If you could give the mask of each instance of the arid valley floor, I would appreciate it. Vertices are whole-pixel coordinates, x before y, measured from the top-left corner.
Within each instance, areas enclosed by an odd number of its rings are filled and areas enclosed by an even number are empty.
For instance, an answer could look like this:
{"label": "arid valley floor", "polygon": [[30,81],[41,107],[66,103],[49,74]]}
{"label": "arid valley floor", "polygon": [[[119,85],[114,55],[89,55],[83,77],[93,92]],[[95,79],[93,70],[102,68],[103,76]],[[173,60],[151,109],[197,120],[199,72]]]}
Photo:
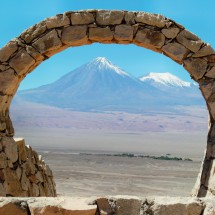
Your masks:
{"label": "arid valley floor", "polygon": [[[44,159],[50,166],[54,173],[58,195],[79,196],[89,196],[118,195],[122,194],[127,195],[150,196],[154,195],[185,196],[189,196],[193,187],[199,171],[206,143],[206,132],[159,132],[125,133],[98,131],[93,132],[67,129],[63,128],[55,129],[57,128],[42,129],[38,128],[30,129],[17,129],[16,136],[24,136],[26,143],[30,145],[42,155]],[[120,157],[99,155],[97,154],[116,153],[125,153],[140,153],[146,155],[155,155],[157,156],[169,154],[173,156],[185,158],[190,158],[194,161],[176,161],[156,160],[149,158],[138,158]],[[89,153],[92,155],[81,154],[79,153]]]}

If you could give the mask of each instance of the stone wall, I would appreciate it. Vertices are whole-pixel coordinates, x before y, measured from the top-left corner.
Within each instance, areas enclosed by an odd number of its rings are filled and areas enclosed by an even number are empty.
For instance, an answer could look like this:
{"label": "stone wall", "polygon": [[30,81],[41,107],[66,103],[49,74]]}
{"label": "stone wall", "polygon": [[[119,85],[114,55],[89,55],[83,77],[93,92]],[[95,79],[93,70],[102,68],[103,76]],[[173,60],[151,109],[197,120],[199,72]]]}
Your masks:
{"label": "stone wall", "polygon": [[122,196],[115,197],[93,198],[90,199],[82,198],[61,197],[51,198],[43,198],[45,197],[37,198],[0,198],[0,214],[3,215],[72,215],[215,215],[215,199],[208,199],[181,198],[159,197],[143,198],[141,199],[136,197]]}
{"label": "stone wall", "polygon": [[24,140],[20,138],[15,141],[9,137],[2,137],[0,140],[0,196],[18,196],[22,197],[35,196],[35,197],[42,196],[47,196],[52,197],[56,196],[55,185],[53,178],[52,172],[49,167],[42,159],[30,146],[26,146]]}
{"label": "stone wall", "polygon": [[[198,196],[215,195],[215,175],[214,171],[215,165],[215,71],[215,53],[212,47],[174,21],[161,15],[141,12],[117,11],[101,10],[89,10],[85,11],[71,11],[48,18],[40,22],[26,30],[18,37],[12,40],[0,50],[0,137],[6,136],[12,140],[14,134],[14,130],[9,115],[9,108],[13,97],[16,92],[21,81],[41,63],[53,55],[69,47],[93,44],[95,42],[106,44],[116,43],[117,44],[134,44],[163,54],[167,56],[177,63],[182,65],[189,73],[191,77],[198,83],[203,96],[207,105],[210,117],[210,126],[205,156],[202,164],[202,168],[194,190],[194,195]],[[131,57],[135,57],[135,53],[131,53]]]}

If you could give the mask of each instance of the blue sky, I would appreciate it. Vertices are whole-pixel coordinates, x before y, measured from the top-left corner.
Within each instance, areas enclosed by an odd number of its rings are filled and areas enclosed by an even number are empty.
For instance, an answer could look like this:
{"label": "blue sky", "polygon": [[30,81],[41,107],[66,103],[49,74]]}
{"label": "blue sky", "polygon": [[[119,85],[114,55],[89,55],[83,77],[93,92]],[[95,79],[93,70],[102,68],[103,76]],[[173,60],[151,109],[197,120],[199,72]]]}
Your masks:
{"label": "blue sky", "polygon": [[[215,6],[215,0],[209,0],[205,1],[199,0],[176,0],[172,1],[168,0],[134,0],[130,1],[122,0],[110,0],[106,1],[94,0],[39,0],[35,1],[23,0],[9,0],[1,2],[0,14],[1,22],[1,34],[0,47],[4,46],[9,40],[19,35],[25,29],[48,17],[67,11],[89,9],[113,9],[135,11],[142,11],[162,14],[167,17],[172,19],[181,24],[189,30],[197,35],[204,41],[215,47],[215,30],[214,26],[215,16],[214,10]],[[152,72],[170,72],[185,80],[191,81],[188,73],[180,66],[163,55],[132,45],[109,45],[93,44],[93,45],[71,48],[64,51],[54,56],[50,59],[44,62],[22,82],[20,89],[24,89],[31,88],[53,82],[66,73],[91,60],[96,57],[101,56],[106,57],[114,63],[126,71],[137,77]]]}

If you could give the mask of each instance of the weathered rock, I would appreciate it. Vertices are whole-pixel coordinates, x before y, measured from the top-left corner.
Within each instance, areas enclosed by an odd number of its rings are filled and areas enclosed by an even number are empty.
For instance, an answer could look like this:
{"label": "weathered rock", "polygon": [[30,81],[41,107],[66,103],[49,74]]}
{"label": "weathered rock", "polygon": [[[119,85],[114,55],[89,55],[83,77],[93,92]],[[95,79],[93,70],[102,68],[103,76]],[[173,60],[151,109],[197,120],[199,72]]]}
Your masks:
{"label": "weathered rock", "polygon": [[213,101],[213,96],[215,93],[215,83],[212,81],[205,80],[201,80],[199,83],[199,86],[202,93],[206,101]]}
{"label": "weathered rock", "polygon": [[23,138],[16,138],[15,140],[18,147],[19,157],[19,159],[23,162],[25,162],[27,159],[27,155],[25,143]]}
{"label": "weathered rock", "polygon": [[61,38],[63,43],[69,46],[76,46],[83,45],[88,43],[87,30],[87,26],[83,25],[84,26],[72,26],[64,28],[62,34],[62,38]]}
{"label": "weathered rock", "polygon": [[1,198],[0,205],[0,214],[3,215],[29,215],[28,210],[27,204],[23,201],[22,203],[22,201],[18,201],[9,198],[2,200]]}
{"label": "weathered rock", "polygon": [[86,25],[92,23],[96,22],[95,21],[95,19],[92,13],[88,12],[74,12],[76,13],[72,13],[71,16],[71,21],[72,25]]}
{"label": "weathered rock", "polygon": [[[15,132],[14,133],[14,128],[11,120],[9,114],[6,120],[6,126],[7,132],[7,136],[12,137],[13,137]],[[17,84],[18,83],[14,84],[14,90],[18,89],[17,88]]]}
{"label": "weathered rock", "polygon": [[18,150],[17,145],[13,139],[8,137],[3,137],[2,140],[2,145],[4,149],[4,151],[8,159],[13,163],[17,161],[18,159]]}
{"label": "weathered rock", "polygon": [[[0,196],[2,197],[6,197],[6,193],[3,185],[2,183],[4,182],[0,183]],[[0,181],[1,179],[1,174],[0,176]],[[1,209],[0,211],[1,213]]]}
{"label": "weathered rock", "polygon": [[89,38],[90,40],[98,42],[111,41],[113,40],[113,32],[111,31],[109,27],[103,28],[99,28],[99,27],[97,28],[90,28],[89,31]]}
{"label": "weathered rock", "polygon": [[2,91],[0,92],[4,92],[6,94],[14,93],[14,91],[16,87],[16,83],[18,82],[18,78],[15,74],[14,70],[10,69],[7,70],[3,72],[0,72],[0,83],[1,89]]}
{"label": "weathered rock", "polygon": [[215,79],[215,67],[213,67],[208,71],[207,72],[205,75],[206,77],[213,78]]}
{"label": "weathered rock", "polygon": [[156,200],[154,204],[151,208],[151,209],[154,213],[152,214],[157,215],[165,215],[169,214],[180,215],[201,215],[204,209],[204,207],[201,203],[194,199],[188,198],[178,198],[174,199],[168,198],[164,198],[160,197],[162,198],[156,198]]}
{"label": "weathered rock", "polygon": [[166,24],[165,17],[159,14],[153,14],[142,12],[138,12],[136,16],[135,17],[136,22],[137,22],[149,25],[156,26],[160,28],[163,28],[165,25]]}
{"label": "weathered rock", "polygon": [[114,11],[100,10],[96,12],[96,23],[99,25],[114,25],[121,24],[124,17],[124,12],[122,11]]}
{"label": "weathered rock", "polygon": [[24,191],[28,191],[28,190],[30,186],[30,182],[26,175],[25,171],[22,172],[21,180],[21,184],[22,188]]}
{"label": "weathered rock", "polygon": [[60,14],[55,16],[54,16],[46,19],[45,22],[48,29],[56,28],[64,26],[70,25],[70,21],[68,17],[64,14]]}
{"label": "weathered rock", "polygon": [[141,205],[141,201],[138,199],[117,199],[116,202],[116,214],[119,215],[139,215],[140,213]]}
{"label": "weathered rock", "polygon": [[27,176],[32,175],[34,175],[36,172],[36,168],[32,161],[30,159],[26,159],[28,160],[22,165],[22,167],[25,171]]}
{"label": "weathered rock", "polygon": [[59,215],[63,214],[68,215],[95,215],[97,209],[96,205],[88,205],[85,198],[71,198],[67,197],[59,198],[48,198],[40,197],[42,198],[36,199],[28,200],[29,210],[30,208],[31,215],[51,215],[55,214]]}
{"label": "weathered rock", "polygon": [[48,56],[49,54],[49,52],[53,51],[53,50],[57,52],[57,48],[58,50],[62,45],[61,41],[58,36],[57,32],[55,29],[46,34],[42,37],[40,38],[31,45],[40,52],[40,53]]}
{"label": "weathered rock", "polygon": [[6,168],[7,164],[7,157],[5,153],[3,152],[1,152],[0,155],[0,169]]}
{"label": "weathered rock", "polygon": [[205,199],[206,205],[206,207],[204,211],[203,215],[215,215],[215,200],[213,199]]}
{"label": "weathered rock", "polygon": [[207,68],[207,63],[204,59],[198,58],[189,58],[184,61],[184,67],[191,75],[195,80],[198,80],[202,78],[206,72]]}
{"label": "weathered rock", "polygon": [[133,12],[125,12],[124,18],[126,23],[126,24],[130,25],[134,25],[135,23],[135,13]]}
{"label": "weathered rock", "polygon": [[96,201],[98,208],[99,214],[102,215],[114,215],[114,212],[111,207],[107,198],[99,198],[101,199],[97,199]]}
{"label": "weathered rock", "polygon": [[162,32],[165,36],[166,37],[170,39],[172,39],[176,37],[180,31],[180,29],[175,27],[172,28],[162,29]]}
{"label": "weathered rock", "polygon": [[43,61],[45,58],[42,54],[37,51],[34,47],[30,46],[27,46],[25,47],[28,54],[30,54],[30,56],[34,58],[37,62],[39,61]]}
{"label": "weathered rock", "polygon": [[132,27],[128,25],[117,25],[115,28],[114,39],[120,42],[120,41],[124,42],[122,41],[127,41],[131,42],[133,39],[134,30],[133,27]]}
{"label": "weathered rock", "polygon": [[17,177],[20,182],[22,174],[22,169],[20,167],[19,165],[16,170],[15,169]]}
{"label": "weathered rock", "polygon": [[29,175],[28,178],[31,183],[33,183],[37,184],[39,181],[36,176],[37,175]]}
{"label": "weathered rock", "polygon": [[[40,192],[39,191],[39,187],[34,183],[30,183],[29,190],[30,192],[30,196],[37,197],[39,196]],[[52,196],[54,195],[50,195],[48,196]]]}
{"label": "weathered rock", "polygon": [[0,61],[2,62],[6,62],[8,59],[9,61],[9,59],[13,53],[14,53],[18,50],[18,46],[16,42],[14,41],[10,41],[9,43],[5,45],[1,50],[0,48]]}
{"label": "weathered rock", "polygon": [[155,50],[161,49],[165,42],[165,36],[161,33],[158,31],[153,30],[149,29],[145,29],[141,30],[138,30],[138,31],[135,38],[134,39],[134,43],[135,43],[140,46],[142,46],[146,48],[151,49],[157,51]]}
{"label": "weathered rock", "polygon": [[0,64],[0,72],[6,71],[7,70],[11,68],[9,67],[11,66],[7,65]]}
{"label": "weathered rock", "polygon": [[40,171],[38,171],[35,176],[36,176],[36,179],[41,182],[43,182],[43,180],[44,182],[43,177]]}
{"label": "weathered rock", "polygon": [[176,38],[179,43],[180,43],[190,50],[195,53],[200,49],[203,43],[198,37],[185,29],[186,30],[181,31]]}
{"label": "weathered rock", "polygon": [[213,55],[211,55],[207,56],[207,59],[209,63],[215,63],[215,54]]}
{"label": "weathered rock", "polygon": [[194,57],[202,57],[215,54],[215,52],[212,47],[208,44],[207,44],[203,47],[197,52],[193,55],[191,56]]}
{"label": "weathered rock", "polygon": [[21,188],[21,184],[17,176],[15,171],[10,169],[11,168],[6,168],[3,170],[5,179],[4,184],[4,188],[7,195],[12,196],[23,196],[23,193]]}
{"label": "weathered rock", "polygon": [[26,30],[21,34],[21,38],[27,43],[33,42],[31,41],[33,40],[41,35],[45,32],[47,28],[46,29],[46,25],[45,21],[43,21],[33,26]]}
{"label": "weathered rock", "polygon": [[9,65],[15,70],[18,75],[22,75],[28,72],[29,68],[34,65],[35,61],[36,63],[35,59],[30,56],[26,51],[27,50],[22,49],[9,61]]}
{"label": "weathered rock", "polygon": [[186,57],[190,51],[191,50],[189,50],[182,45],[178,43],[174,42],[172,43],[168,43],[168,44],[163,46],[162,49],[163,52],[168,56],[174,60],[178,62],[182,62]]}

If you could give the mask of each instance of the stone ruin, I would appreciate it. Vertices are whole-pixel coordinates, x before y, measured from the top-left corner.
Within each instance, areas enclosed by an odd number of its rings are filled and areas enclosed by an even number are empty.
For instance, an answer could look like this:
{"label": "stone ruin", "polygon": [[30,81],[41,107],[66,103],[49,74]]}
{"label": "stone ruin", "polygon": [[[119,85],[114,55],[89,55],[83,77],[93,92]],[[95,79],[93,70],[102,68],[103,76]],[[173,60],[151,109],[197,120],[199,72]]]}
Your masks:
{"label": "stone ruin", "polygon": [[26,146],[24,140],[20,138],[15,140],[8,137],[5,137],[1,140],[0,147],[0,196],[16,196],[25,197],[32,196],[36,197],[43,196],[56,196],[55,184],[53,179],[53,175],[48,165],[46,165],[42,157],[37,154],[30,146]]}
{"label": "stone ruin", "polygon": [[[46,165],[38,157],[36,153],[29,147],[25,147],[23,143],[15,142],[13,138],[14,134],[14,129],[9,114],[9,110],[11,102],[18,88],[21,81],[41,63],[53,55],[70,47],[85,45],[89,45],[96,42],[106,44],[133,44],[165,55],[184,67],[198,84],[207,106],[209,113],[209,129],[206,149],[198,179],[193,191],[193,196],[203,197],[215,195],[215,100],[215,52],[211,46],[203,41],[195,35],[176,22],[161,15],[142,12],[116,11],[101,10],[88,10],[84,11],[73,11],[51,17],[44,20],[26,30],[18,37],[8,42],[0,51],[0,157],[0,194],[12,196],[56,196],[52,175]],[[14,190],[11,187],[15,186]]]}

